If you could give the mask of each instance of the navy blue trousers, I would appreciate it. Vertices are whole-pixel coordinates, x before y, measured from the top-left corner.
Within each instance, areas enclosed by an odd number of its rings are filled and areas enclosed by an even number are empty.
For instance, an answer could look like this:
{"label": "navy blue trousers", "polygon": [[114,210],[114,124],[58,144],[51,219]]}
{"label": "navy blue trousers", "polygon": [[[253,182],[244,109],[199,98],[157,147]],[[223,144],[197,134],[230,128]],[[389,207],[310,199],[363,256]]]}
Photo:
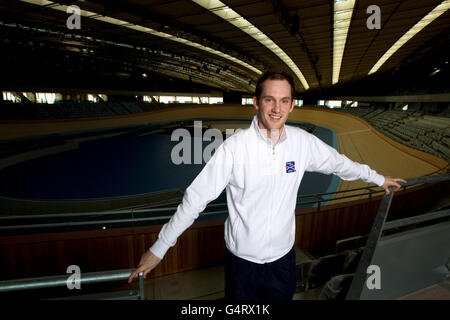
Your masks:
{"label": "navy blue trousers", "polygon": [[292,300],[294,294],[296,290],[296,261],[294,247],[286,255],[275,261],[263,264],[254,263],[238,257],[234,255],[225,247],[225,298],[228,300],[246,300],[269,301]]}

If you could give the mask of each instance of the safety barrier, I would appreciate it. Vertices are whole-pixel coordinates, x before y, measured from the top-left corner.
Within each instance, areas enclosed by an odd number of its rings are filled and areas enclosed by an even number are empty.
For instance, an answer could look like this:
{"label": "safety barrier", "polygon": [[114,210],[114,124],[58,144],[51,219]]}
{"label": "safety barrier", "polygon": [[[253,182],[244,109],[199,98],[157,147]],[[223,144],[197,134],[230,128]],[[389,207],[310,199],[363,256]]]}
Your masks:
{"label": "safety barrier", "polygon": [[[363,252],[348,292],[346,298],[348,300],[359,300],[367,278],[367,269],[371,264],[377,245],[383,231],[387,229],[385,222],[395,192],[393,186],[389,195],[384,195],[379,207],[379,208],[370,232]],[[436,176],[412,178],[407,180],[407,183],[399,183],[404,186],[410,186],[418,184],[446,181],[450,181],[450,174]],[[414,217],[406,221],[391,223],[390,228],[394,225],[397,226],[420,222],[431,218],[424,215],[421,217]],[[450,215],[450,210],[442,210],[444,211],[434,213],[434,218],[448,216]]]}

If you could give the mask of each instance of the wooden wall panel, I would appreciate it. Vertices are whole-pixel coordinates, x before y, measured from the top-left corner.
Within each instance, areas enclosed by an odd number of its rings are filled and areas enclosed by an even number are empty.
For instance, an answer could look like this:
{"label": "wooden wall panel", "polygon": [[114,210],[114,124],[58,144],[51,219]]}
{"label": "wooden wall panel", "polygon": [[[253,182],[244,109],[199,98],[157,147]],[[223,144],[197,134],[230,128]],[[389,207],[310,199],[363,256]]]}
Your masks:
{"label": "wooden wall panel", "polygon": [[[0,280],[51,275],[65,274],[68,266],[74,264],[80,266],[82,272],[90,272],[107,270],[133,268],[137,266],[142,253],[150,247],[157,239],[161,226],[147,226],[130,228],[102,230],[0,237]],[[298,210],[296,214],[296,246],[318,256],[334,253],[336,241],[358,235],[363,235],[369,232],[377,211],[381,197],[371,199],[359,200],[316,208]],[[166,256],[151,274],[150,278],[189,270],[222,264],[224,252],[224,220],[197,221],[179,237],[177,244],[168,251]],[[450,183],[428,185],[396,193],[388,219],[404,217],[422,213],[424,209],[435,203],[436,199],[448,194]]]}

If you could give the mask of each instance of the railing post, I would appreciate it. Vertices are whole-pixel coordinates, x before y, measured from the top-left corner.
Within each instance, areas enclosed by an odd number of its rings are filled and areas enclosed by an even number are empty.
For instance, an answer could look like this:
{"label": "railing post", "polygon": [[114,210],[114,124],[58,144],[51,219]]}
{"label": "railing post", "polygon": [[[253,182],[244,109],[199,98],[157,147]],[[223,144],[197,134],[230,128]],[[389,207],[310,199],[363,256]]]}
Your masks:
{"label": "railing post", "polygon": [[364,286],[366,282],[367,273],[367,269],[370,265],[378,242],[383,231],[383,227],[394,195],[395,188],[391,186],[389,195],[384,195],[381,202],[366,244],[348,292],[345,300],[359,300]]}
{"label": "railing post", "polygon": [[138,276],[139,278],[139,299],[141,300],[145,300],[144,289],[143,273],[141,271]]}
{"label": "railing post", "polygon": [[324,200],[322,196],[318,195],[315,195],[315,196],[318,200],[317,199],[318,207],[318,211],[320,211],[321,206],[321,202]]}

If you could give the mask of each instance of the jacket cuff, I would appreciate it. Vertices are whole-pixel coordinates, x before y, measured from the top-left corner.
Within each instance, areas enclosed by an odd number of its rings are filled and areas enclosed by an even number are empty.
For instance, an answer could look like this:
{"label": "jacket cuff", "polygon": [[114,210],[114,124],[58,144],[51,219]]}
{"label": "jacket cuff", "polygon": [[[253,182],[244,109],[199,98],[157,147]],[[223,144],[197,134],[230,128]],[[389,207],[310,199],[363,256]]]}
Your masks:
{"label": "jacket cuff", "polygon": [[379,174],[376,174],[375,178],[373,182],[377,185],[381,187],[384,183],[385,181],[385,177]]}
{"label": "jacket cuff", "polygon": [[170,246],[166,244],[160,239],[158,239],[149,249],[152,253],[160,259],[163,259],[164,256],[170,247]]}

